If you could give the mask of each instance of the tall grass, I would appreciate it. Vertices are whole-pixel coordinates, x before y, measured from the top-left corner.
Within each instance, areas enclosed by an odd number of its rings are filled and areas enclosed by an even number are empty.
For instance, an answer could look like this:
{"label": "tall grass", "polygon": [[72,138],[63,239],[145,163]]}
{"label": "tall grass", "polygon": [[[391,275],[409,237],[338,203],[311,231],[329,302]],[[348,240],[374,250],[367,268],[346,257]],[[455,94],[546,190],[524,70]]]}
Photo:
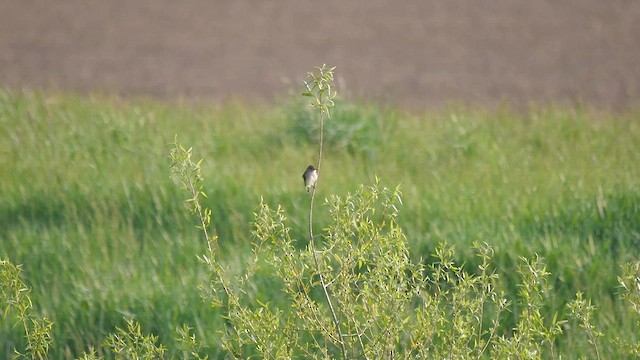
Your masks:
{"label": "tall grass", "polygon": [[[206,246],[168,173],[168,145],[176,133],[204,159],[202,169],[214,226],[227,261],[233,265],[250,255],[250,222],[262,196],[266,204],[281,204],[288,213],[292,238],[305,243],[307,198],[300,176],[317,152],[310,112],[296,101],[270,106],[232,103],[221,106],[170,105],[144,100],[0,91],[0,257],[24,266],[23,278],[30,288],[35,310],[54,321],[52,358],[77,357],[91,345],[99,345],[116,326],[125,327],[124,317],[133,317],[148,331],[159,335],[162,343],[172,345],[175,328],[186,322],[207,342],[209,354],[218,355],[214,310],[201,299],[197,287],[207,276],[196,258]],[[578,108],[533,108],[523,113],[456,108],[432,113],[411,114],[364,104],[338,104],[330,122],[325,123],[326,145],[318,200],[372,183],[376,175],[391,188],[400,183],[405,199],[398,220],[408,239],[412,257],[428,259],[442,240],[456,246],[456,262],[471,272],[480,263],[471,245],[474,241],[487,242],[495,251],[494,262],[510,294],[518,293],[515,271],[520,256],[531,257],[536,253],[545,259],[552,289],[543,306],[548,315],[567,312],[566,305],[578,290],[597,307],[592,320],[605,335],[601,340],[600,353],[612,353],[614,335],[632,340],[637,330],[616,295],[623,264],[640,256],[640,112],[613,114]],[[0,323],[0,358],[25,345],[23,336],[8,320]],[[558,344],[558,351],[571,357],[591,354],[587,338],[571,334]],[[328,213],[318,206],[314,215],[319,230],[328,222]],[[254,286],[266,294],[273,293],[266,280]],[[515,319],[506,319],[504,327],[513,327]]]}

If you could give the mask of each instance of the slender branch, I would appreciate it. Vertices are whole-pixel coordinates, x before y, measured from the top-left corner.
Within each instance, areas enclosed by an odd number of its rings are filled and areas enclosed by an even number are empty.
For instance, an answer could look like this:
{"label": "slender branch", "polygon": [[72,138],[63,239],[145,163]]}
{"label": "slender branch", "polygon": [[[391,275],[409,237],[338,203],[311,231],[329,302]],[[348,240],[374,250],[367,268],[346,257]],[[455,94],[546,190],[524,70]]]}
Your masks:
{"label": "slender branch", "polygon": [[[320,281],[326,301],[330,310],[333,322],[337,333],[342,354],[345,360],[347,357],[343,335],[340,329],[340,325],[328,291],[328,286],[325,281],[324,276],[320,268],[317,254],[315,249],[312,225],[313,223],[313,206],[315,197],[316,187],[314,187],[313,187],[310,204],[309,213],[309,236],[310,246],[314,261],[314,264],[319,275]],[[324,116],[321,114],[321,131],[320,149],[318,163],[318,179],[316,182],[316,186],[319,179],[320,167],[322,156],[322,145]]]}
{"label": "slender branch", "polygon": [[204,233],[208,248],[209,253],[212,254],[212,250],[211,243],[212,242],[208,233],[206,220],[202,212],[202,208],[198,198],[200,194],[195,188],[194,182],[188,181],[189,190],[194,198],[194,202],[198,217],[200,219],[203,233]]}
{"label": "slender branch", "polygon": [[[171,168],[173,172],[177,175],[181,185],[184,189],[190,193],[191,197],[188,201],[190,204],[190,209],[200,220],[200,227],[206,239],[208,254],[198,257],[209,266],[217,278],[217,282],[223,289],[226,296],[226,310],[229,315],[236,306],[233,300],[235,295],[230,285],[221,266],[216,260],[219,255],[219,248],[217,236],[209,234],[208,228],[211,222],[211,210],[207,208],[203,208],[200,202],[200,196],[206,197],[206,193],[203,192],[200,183],[203,180],[200,173],[200,162],[194,163],[191,159],[191,149],[185,149],[177,142],[177,135],[174,140],[174,148],[171,150],[170,157],[172,161]],[[241,343],[240,336],[234,324],[226,325],[226,330],[234,336],[237,344]],[[240,358],[243,358],[242,353],[242,347],[239,347]],[[235,320],[230,315],[228,319],[231,323]],[[236,349],[228,349],[233,353]]]}
{"label": "slender branch", "polygon": [[[309,210],[309,220],[308,224],[309,242],[310,249],[312,254],[317,273],[318,273],[324,296],[331,313],[332,318],[338,338],[338,341],[343,359],[347,359],[347,353],[344,338],[340,328],[340,323],[338,318],[330,296],[325,278],[319,264],[318,256],[316,252],[313,233],[313,208],[316,190],[320,176],[320,172],[323,150],[324,118],[325,114],[328,114],[328,108],[325,103],[326,100],[331,101],[331,93],[330,89],[326,99],[323,99],[323,91],[320,91],[316,99],[320,112],[320,138],[317,167],[318,177],[315,184],[312,189]],[[324,65],[320,70],[320,81],[322,82],[325,78],[324,69]],[[308,92],[312,93],[314,89],[310,86],[310,82],[305,82]],[[314,78],[312,74],[309,74],[315,82],[315,86],[317,86],[322,90],[322,87],[318,85],[318,79]],[[326,84],[330,88],[330,84]],[[332,80],[332,73],[330,78]]]}

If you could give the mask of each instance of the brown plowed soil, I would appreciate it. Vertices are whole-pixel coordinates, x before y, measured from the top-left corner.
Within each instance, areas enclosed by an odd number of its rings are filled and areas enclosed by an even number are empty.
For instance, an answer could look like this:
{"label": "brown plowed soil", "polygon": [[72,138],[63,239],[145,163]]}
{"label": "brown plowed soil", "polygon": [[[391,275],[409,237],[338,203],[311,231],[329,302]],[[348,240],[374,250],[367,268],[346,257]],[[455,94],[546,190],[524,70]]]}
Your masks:
{"label": "brown plowed soil", "polygon": [[300,82],[312,67],[324,63],[337,66],[340,87],[352,96],[419,108],[457,102],[492,106],[505,101],[516,104],[583,101],[596,106],[620,108],[638,104],[640,97],[640,0],[491,0],[457,1],[417,0],[395,1],[366,0],[358,1],[245,0],[223,1],[199,0],[111,0],[107,1],[37,0],[0,0],[0,87],[114,92],[124,95],[150,95],[162,98],[212,99],[218,101],[233,97],[264,101],[299,86]]}

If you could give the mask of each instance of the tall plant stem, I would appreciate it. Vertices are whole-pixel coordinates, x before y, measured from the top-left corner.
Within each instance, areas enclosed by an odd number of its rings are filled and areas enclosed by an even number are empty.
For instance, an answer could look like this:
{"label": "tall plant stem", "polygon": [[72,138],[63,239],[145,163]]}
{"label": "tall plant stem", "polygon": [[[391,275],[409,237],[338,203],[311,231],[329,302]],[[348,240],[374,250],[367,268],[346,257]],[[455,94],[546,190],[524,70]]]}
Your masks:
{"label": "tall plant stem", "polygon": [[310,249],[312,254],[317,273],[318,273],[324,296],[330,310],[342,356],[343,359],[347,360],[347,353],[343,335],[340,328],[340,323],[331,299],[326,281],[321,268],[320,267],[317,252],[316,254],[313,232],[313,208],[316,190],[316,188],[320,179],[320,172],[323,150],[323,144],[324,122],[325,111],[321,108],[320,119],[320,140],[317,166],[318,178],[315,185],[312,190],[309,211],[309,220],[308,224],[309,242]]}

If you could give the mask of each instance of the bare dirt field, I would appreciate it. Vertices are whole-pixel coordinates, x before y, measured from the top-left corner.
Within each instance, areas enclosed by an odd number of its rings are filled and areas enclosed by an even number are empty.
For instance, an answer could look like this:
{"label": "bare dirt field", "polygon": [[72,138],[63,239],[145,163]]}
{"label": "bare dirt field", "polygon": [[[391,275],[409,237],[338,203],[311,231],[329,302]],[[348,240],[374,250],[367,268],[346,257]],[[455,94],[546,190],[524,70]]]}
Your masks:
{"label": "bare dirt field", "polygon": [[351,96],[416,108],[439,106],[453,102],[491,106],[505,102],[513,104],[583,102],[599,107],[619,109],[637,105],[640,98],[640,0],[441,1],[431,0],[386,1],[374,0],[351,1],[249,0],[220,1],[202,0],[169,1],[147,0],[74,1],[70,0],[0,0],[0,87],[90,92],[95,91],[131,95],[223,101],[231,97],[263,101],[300,87],[300,82],[312,67],[324,63],[337,67],[340,88]]}

